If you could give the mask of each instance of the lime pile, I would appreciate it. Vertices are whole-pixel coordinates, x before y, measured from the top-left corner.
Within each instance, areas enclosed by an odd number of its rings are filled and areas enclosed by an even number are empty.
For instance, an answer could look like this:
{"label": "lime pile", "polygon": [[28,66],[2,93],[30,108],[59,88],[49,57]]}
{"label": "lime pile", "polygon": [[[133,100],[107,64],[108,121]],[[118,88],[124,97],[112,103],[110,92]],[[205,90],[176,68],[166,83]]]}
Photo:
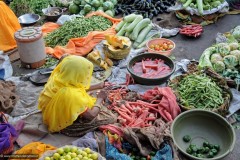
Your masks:
{"label": "lime pile", "polygon": [[102,11],[109,15],[109,16],[114,17],[115,14],[114,9],[117,4],[117,0],[73,0],[73,2],[69,7],[69,12],[72,14],[78,14],[85,15],[93,11]]}
{"label": "lime pile", "polygon": [[65,146],[67,147],[57,149],[57,151],[50,156],[44,158],[44,160],[98,160],[98,155],[95,151],[94,153],[90,148],[80,149],[76,148],[78,147],[73,147]]}

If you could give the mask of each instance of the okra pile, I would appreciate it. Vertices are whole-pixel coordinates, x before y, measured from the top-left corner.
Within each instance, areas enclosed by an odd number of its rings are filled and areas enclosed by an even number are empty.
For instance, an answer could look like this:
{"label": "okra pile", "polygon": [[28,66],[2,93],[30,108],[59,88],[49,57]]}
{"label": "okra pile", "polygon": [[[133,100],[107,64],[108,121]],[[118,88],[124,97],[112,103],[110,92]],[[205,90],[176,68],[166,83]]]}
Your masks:
{"label": "okra pile", "polygon": [[199,75],[195,74],[193,74],[186,77],[185,77],[181,80],[177,89],[177,90],[180,95],[181,99],[181,103],[186,106],[193,108],[210,109],[214,109],[220,107],[224,102],[224,100],[222,94],[222,90],[211,78],[204,74]]}
{"label": "okra pile", "polygon": [[65,46],[71,38],[77,38],[87,36],[88,33],[92,31],[104,31],[111,27],[112,26],[112,22],[108,19],[104,17],[100,16],[91,16],[93,17],[86,18],[82,17],[76,18],[73,20],[65,22],[60,28],[55,30],[45,37],[45,41],[46,45],[50,47],[54,47],[57,45]]}

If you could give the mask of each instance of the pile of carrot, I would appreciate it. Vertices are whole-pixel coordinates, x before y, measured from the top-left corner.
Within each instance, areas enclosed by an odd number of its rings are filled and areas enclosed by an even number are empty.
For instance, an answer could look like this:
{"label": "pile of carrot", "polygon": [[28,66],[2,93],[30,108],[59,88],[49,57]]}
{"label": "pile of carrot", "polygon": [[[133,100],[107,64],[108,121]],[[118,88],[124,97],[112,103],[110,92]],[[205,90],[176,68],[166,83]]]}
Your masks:
{"label": "pile of carrot", "polygon": [[[119,101],[112,101],[112,103],[109,108],[117,112],[119,116],[118,117],[118,122],[124,127],[146,127],[151,126],[156,119],[161,118],[168,122],[173,120],[180,112],[180,109],[176,101],[176,98],[171,89],[171,88],[167,87],[159,88],[161,87],[157,87],[155,88],[147,91],[142,95],[141,96],[141,100],[138,100],[134,102],[126,101],[127,100],[122,100],[122,97],[117,100]],[[119,95],[122,93],[126,94],[127,90],[125,90],[116,94],[115,92],[115,96]]]}
{"label": "pile of carrot", "polygon": [[108,99],[110,102],[114,102],[122,100],[123,98],[127,93],[127,90],[129,90],[124,87],[120,87],[122,88],[118,88],[113,90],[109,90],[108,93]]}

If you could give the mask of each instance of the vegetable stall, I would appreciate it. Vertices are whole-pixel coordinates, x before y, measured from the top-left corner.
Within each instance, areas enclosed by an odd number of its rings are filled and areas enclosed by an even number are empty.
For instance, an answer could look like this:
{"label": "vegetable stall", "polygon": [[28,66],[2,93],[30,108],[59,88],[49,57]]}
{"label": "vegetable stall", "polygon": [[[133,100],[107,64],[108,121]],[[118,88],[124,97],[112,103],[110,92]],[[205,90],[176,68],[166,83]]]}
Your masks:
{"label": "vegetable stall", "polygon": [[[190,111],[204,111],[222,117],[229,130],[234,130],[226,117],[234,113],[231,110],[235,96],[239,94],[240,74],[240,29],[238,25],[229,32],[217,36],[217,44],[210,44],[202,53],[199,60],[185,60],[186,63],[174,60],[174,56],[182,52],[179,48],[190,47],[191,52],[195,52],[195,48],[191,48],[191,43],[206,38],[205,25],[212,23],[206,17],[214,15],[226,14],[230,11],[228,7],[239,5],[222,0],[118,0],[28,0],[12,0],[9,6],[17,17],[27,14],[40,16],[40,18],[28,28],[21,22],[22,29],[30,29],[23,33],[34,39],[28,41],[18,40],[17,45],[21,63],[32,69],[32,62],[25,62],[20,54],[27,54],[20,48],[24,44],[32,47],[41,41],[45,46],[44,50],[46,57],[40,61],[44,63],[33,72],[19,77],[19,82],[13,78],[12,92],[20,95],[11,104],[13,112],[8,114],[0,111],[0,134],[6,137],[1,141],[5,148],[0,150],[0,155],[3,153],[15,157],[20,154],[27,155],[37,155],[39,160],[94,160],[99,159],[154,160],[162,159],[177,160],[184,160],[190,158],[197,158],[203,160],[214,158],[218,159],[228,155],[232,150],[236,139],[235,135],[230,135],[230,131],[224,133],[208,131],[217,138],[196,131],[209,125],[198,123],[200,119],[196,120],[196,130],[185,134],[178,132],[182,136],[174,137],[173,131],[178,129],[173,128],[173,124],[182,125],[181,129],[185,131],[185,124],[174,122],[179,116]],[[77,86],[88,90],[87,94],[97,98],[104,91],[106,95],[102,102],[96,106],[100,112],[91,122],[78,113],[76,120],[65,128],[51,135],[42,121],[43,116],[37,107],[37,102],[31,103],[27,101],[36,100],[43,91],[43,87],[59,66],[69,55],[84,57],[93,64],[93,72],[91,76],[91,87]],[[170,17],[161,20],[163,14],[169,16],[172,12],[181,24],[178,28],[173,28],[170,24],[168,29],[158,25],[156,21],[175,20]],[[188,42],[190,46],[181,46],[180,41],[170,37],[179,34],[180,39]],[[31,54],[28,58],[38,63],[38,56]],[[229,142],[225,144],[221,134],[231,137]],[[215,124],[216,118],[208,117],[211,125]],[[47,16],[57,16],[55,20],[47,19]],[[1,133],[1,124],[4,130],[10,134]],[[58,8],[58,12],[52,11],[49,15],[50,9]],[[43,125],[43,131],[34,124]],[[197,17],[198,23],[194,23],[193,17]],[[34,98],[26,93],[37,94]],[[38,133],[36,137],[32,136],[33,131]],[[30,133],[31,142],[26,139]],[[25,48],[25,52],[34,53]],[[183,59],[187,55],[181,55]],[[58,85],[64,85],[60,81]],[[11,118],[3,118],[7,116]]]}

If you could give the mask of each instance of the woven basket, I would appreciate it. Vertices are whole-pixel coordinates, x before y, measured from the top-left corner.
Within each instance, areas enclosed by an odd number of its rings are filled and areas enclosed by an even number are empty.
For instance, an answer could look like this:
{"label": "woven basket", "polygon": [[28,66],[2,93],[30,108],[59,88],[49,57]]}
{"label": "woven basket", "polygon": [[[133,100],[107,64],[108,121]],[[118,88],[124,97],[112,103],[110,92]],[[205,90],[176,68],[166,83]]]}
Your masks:
{"label": "woven basket", "polygon": [[[53,154],[57,152],[57,150],[49,150],[51,151],[47,151],[42,155],[41,156],[39,159],[40,160],[44,160],[46,156],[47,157],[54,155]],[[104,158],[100,153],[93,151],[91,152],[99,154],[98,155],[98,160],[106,160],[105,156]],[[69,147],[75,147],[77,146],[67,145],[59,148],[63,148],[68,146]],[[79,147],[76,148],[80,149],[84,149],[85,148]]]}
{"label": "woven basket", "polygon": [[178,86],[181,80],[185,77],[193,73],[197,74],[204,73],[212,79],[223,91],[222,95],[224,99],[224,103],[216,109],[207,109],[209,110],[217,113],[223,116],[225,116],[228,114],[228,110],[230,105],[230,102],[232,98],[232,94],[229,87],[228,86],[226,80],[210,68],[208,68],[203,71],[194,70],[194,69],[189,71],[188,73],[178,76],[173,79],[169,81],[169,85],[173,90],[177,98],[178,103],[182,108],[184,110],[188,110],[196,108],[192,106],[186,106],[182,105],[181,101],[181,97],[178,92],[177,89]]}
{"label": "woven basket", "polygon": [[[128,48],[124,49],[121,53],[121,50],[119,50],[116,52],[112,52],[109,50],[108,49],[108,45],[106,45],[107,41],[105,41],[107,40],[103,41],[103,50],[105,55],[109,58],[117,60],[121,60],[125,58],[130,52],[132,44],[130,40],[129,41]],[[127,38],[126,36],[125,38]]]}
{"label": "woven basket", "polygon": [[[14,144],[13,146],[14,140],[13,138],[10,134],[10,146],[7,148],[3,150],[1,154],[11,154],[12,153],[14,149]],[[8,123],[7,119],[2,111],[1,113],[0,111],[0,117],[2,117],[3,121],[4,122],[0,122],[0,124],[3,123]]]}

